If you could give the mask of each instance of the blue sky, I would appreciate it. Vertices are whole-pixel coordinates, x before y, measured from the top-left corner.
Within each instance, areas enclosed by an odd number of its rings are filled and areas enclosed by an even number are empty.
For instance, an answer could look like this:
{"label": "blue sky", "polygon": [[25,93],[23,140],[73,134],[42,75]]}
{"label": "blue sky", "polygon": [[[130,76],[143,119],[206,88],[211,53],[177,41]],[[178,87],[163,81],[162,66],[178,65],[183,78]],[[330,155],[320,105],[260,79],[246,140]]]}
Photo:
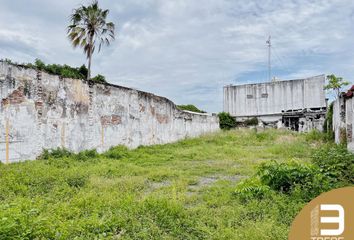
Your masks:
{"label": "blue sky", "polygon": [[[112,45],[94,56],[93,63],[93,72],[104,74],[109,82],[152,92],[169,98],[178,104],[194,104],[207,111],[216,112],[222,111],[222,89],[223,85],[267,81],[267,51],[266,42],[268,35],[272,35],[273,47],[273,75],[280,79],[287,79],[307,77],[314,75],[334,73],[352,82],[354,74],[354,1],[350,0],[261,0],[237,1],[233,0],[100,0],[100,6],[110,9],[109,19],[117,24],[117,39]],[[66,26],[72,9],[90,1],[63,0],[59,1],[19,0],[0,0],[0,58],[10,58],[18,62],[32,62],[37,57],[48,63],[69,64],[75,66],[81,66],[86,60],[80,49],[73,49],[66,37]]]}

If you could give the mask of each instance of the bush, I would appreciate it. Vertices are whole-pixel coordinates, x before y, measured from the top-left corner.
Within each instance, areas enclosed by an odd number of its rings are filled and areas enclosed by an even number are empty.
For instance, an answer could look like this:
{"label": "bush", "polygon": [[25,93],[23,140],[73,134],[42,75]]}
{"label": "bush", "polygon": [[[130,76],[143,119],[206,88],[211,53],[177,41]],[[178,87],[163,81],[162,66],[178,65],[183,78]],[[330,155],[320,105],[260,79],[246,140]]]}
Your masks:
{"label": "bush", "polygon": [[236,122],[235,118],[230,115],[231,114],[224,112],[222,112],[218,114],[220,124],[220,128],[223,129],[229,130],[230,129],[236,127]]}
{"label": "bush", "polygon": [[91,79],[93,81],[99,83],[106,83],[106,81],[105,77],[99,74],[98,75]]}
{"label": "bush", "polygon": [[201,113],[205,113],[205,111],[199,109],[195,106],[191,104],[187,105],[177,105],[177,108],[181,110],[185,110],[193,112]]}
{"label": "bush", "polygon": [[259,200],[264,198],[265,197],[270,195],[271,191],[269,186],[265,185],[257,178],[253,177],[254,178],[249,178],[242,181],[238,184],[236,188],[235,193],[242,201],[247,201],[255,199]]}
{"label": "bush", "polygon": [[67,177],[66,182],[70,187],[76,188],[80,188],[84,186],[86,184],[87,180],[87,176],[81,175],[75,175]]}
{"label": "bush", "polygon": [[62,148],[56,148],[58,149],[53,149],[47,150],[49,149],[44,149],[42,154],[38,157],[38,159],[42,159],[47,160],[51,158],[57,159],[56,158],[70,157],[74,155],[74,154],[67,150],[68,149]]}
{"label": "bush", "polygon": [[345,183],[349,183],[354,184],[354,155],[347,150],[345,146],[341,145],[335,145],[329,144],[331,145],[326,145],[317,150],[314,154],[312,158],[312,162],[321,168],[321,170],[326,176],[330,177],[331,181],[335,183],[341,182]]}
{"label": "bush", "polygon": [[262,183],[268,186],[273,190],[288,194],[292,193],[292,191],[296,189],[300,189],[306,197],[312,198],[329,189],[329,183],[328,179],[321,171],[318,167],[312,164],[304,164],[292,161],[281,163],[274,161],[270,161],[261,164],[258,169],[257,175],[260,179]]}
{"label": "bush", "polygon": [[108,151],[104,153],[104,156],[108,157],[106,158],[116,159],[120,159],[124,157],[127,157],[129,153],[128,150],[128,148],[124,146],[114,146],[116,147],[111,147]]}
{"label": "bush", "polygon": [[80,152],[76,154],[71,152],[68,150],[64,148],[56,148],[58,149],[44,150],[43,153],[37,158],[40,159],[46,160],[57,159],[64,159],[70,158],[71,160],[82,161],[91,161],[96,159],[99,155],[96,150],[85,150]]}
{"label": "bush", "polygon": [[91,149],[93,150],[86,150],[82,151],[77,154],[76,153],[74,158],[79,161],[89,161],[89,160],[91,161],[97,159],[99,155],[95,149]]}

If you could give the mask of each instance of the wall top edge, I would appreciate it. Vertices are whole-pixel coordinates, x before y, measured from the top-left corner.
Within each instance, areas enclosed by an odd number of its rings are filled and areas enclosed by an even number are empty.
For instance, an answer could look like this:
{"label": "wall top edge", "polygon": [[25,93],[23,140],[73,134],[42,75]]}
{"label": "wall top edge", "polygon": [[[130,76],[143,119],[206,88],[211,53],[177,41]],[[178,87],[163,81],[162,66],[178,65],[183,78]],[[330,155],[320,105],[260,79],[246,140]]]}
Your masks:
{"label": "wall top edge", "polygon": [[266,85],[271,85],[287,83],[291,82],[300,81],[308,81],[321,79],[325,80],[325,74],[320,74],[322,75],[318,75],[305,78],[298,79],[282,80],[278,80],[270,82],[262,82],[254,83],[238,84],[234,85],[234,84],[225,85],[224,88],[237,87],[249,86]]}

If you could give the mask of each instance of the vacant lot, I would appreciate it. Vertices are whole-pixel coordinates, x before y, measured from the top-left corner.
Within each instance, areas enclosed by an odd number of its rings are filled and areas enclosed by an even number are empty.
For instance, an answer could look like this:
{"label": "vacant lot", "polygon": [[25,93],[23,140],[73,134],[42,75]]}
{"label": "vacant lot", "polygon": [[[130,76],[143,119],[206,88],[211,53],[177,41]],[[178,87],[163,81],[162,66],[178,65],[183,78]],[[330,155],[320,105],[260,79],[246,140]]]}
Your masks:
{"label": "vacant lot", "polygon": [[252,130],[238,130],[209,135],[194,139],[189,139],[173,144],[145,147],[129,151],[123,147],[118,147],[99,155],[90,150],[75,156],[60,150],[50,155],[45,154],[41,160],[8,165],[0,165],[0,239],[172,239],[287,239],[288,228],[294,217],[305,202],[291,200],[282,194],[276,194],[263,200],[241,201],[234,190],[238,182],[254,174],[256,166],[261,162],[270,160],[283,161],[294,159],[306,162],[310,160],[312,152],[322,143],[309,135],[273,130],[258,133]]}

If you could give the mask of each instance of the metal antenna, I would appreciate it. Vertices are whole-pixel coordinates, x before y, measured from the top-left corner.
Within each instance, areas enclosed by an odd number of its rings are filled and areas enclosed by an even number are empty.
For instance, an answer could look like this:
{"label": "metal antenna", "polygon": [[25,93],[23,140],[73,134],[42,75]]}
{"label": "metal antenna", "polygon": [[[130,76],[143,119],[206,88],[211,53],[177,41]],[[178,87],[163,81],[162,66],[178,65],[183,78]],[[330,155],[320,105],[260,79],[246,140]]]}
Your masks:
{"label": "metal antenna", "polygon": [[271,76],[271,37],[269,34],[269,37],[267,41],[266,42],[268,46],[268,73],[269,81],[272,81]]}

